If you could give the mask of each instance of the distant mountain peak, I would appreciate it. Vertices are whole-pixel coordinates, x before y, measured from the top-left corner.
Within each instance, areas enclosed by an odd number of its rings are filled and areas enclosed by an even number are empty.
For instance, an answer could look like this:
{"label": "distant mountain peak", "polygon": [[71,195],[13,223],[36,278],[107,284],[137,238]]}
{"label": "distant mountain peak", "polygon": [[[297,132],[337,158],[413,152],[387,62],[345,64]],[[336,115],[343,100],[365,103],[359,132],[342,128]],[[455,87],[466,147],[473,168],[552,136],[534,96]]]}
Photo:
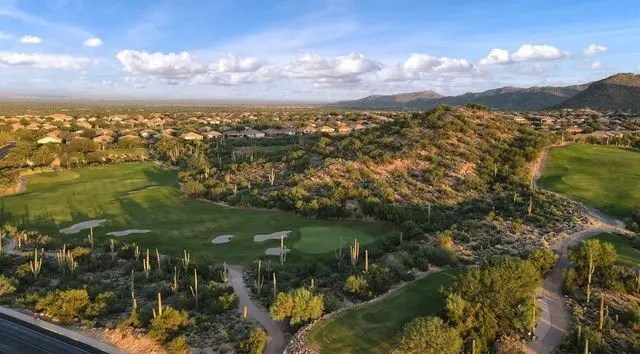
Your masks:
{"label": "distant mountain peak", "polygon": [[631,109],[636,110],[640,110],[640,75],[632,73],[619,73],[593,83],[585,90],[556,106],[553,108],[590,108],[600,110],[626,110]]}

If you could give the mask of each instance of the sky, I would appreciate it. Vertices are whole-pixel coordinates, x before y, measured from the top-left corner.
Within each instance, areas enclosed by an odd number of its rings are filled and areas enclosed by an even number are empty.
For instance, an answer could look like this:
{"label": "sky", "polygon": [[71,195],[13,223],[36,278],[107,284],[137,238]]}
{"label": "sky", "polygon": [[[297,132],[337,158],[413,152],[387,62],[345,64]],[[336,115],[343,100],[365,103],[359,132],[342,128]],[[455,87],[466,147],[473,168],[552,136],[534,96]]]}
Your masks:
{"label": "sky", "polygon": [[0,95],[119,99],[184,99],[328,102],[372,95],[432,90],[445,95],[454,95],[508,86],[557,86],[590,82],[618,72],[640,72],[640,0],[456,0],[442,1],[420,0],[33,0],[0,0]]}

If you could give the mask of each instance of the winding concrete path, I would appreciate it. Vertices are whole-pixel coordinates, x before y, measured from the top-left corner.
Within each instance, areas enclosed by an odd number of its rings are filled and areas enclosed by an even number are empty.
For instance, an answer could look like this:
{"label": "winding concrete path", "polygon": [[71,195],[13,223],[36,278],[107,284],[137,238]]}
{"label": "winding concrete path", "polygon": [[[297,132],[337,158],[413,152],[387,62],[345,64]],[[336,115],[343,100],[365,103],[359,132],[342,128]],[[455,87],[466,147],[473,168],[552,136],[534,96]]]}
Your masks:
{"label": "winding concrete path", "polygon": [[268,313],[257,306],[249,296],[249,292],[244,282],[241,266],[230,265],[228,267],[231,284],[235,292],[239,299],[239,307],[241,312],[245,305],[247,307],[248,315],[258,321],[266,330],[270,338],[264,351],[265,354],[281,354],[284,350],[287,343],[285,334],[281,325],[274,321]]}
{"label": "winding concrete path", "polygon": [[[565,303],[562,289],[563,273],[570,265],[567,255],[568,248],[587,238],[601,233],[610,232],[628,233],[621,222],[613,219],[605,214],[572,198],[550,191],[546,191],[564,198],[568,198],[580,203],[587,213],[588,213],[598,222],[585,229],[568,236],[563,240],[551,246],[560,256],[550,275],[546,278],[539,294],[538,303],[542,312],[535,331],[535,340],[528,344],[527,353],[547,354],[552,353],[561,342],[566,333],[569,323],[569,311]],[[535,167],[533,183],[539,189],[537,182],[542,176],[547,156],[548,148],[543,151],[540,159]]]}

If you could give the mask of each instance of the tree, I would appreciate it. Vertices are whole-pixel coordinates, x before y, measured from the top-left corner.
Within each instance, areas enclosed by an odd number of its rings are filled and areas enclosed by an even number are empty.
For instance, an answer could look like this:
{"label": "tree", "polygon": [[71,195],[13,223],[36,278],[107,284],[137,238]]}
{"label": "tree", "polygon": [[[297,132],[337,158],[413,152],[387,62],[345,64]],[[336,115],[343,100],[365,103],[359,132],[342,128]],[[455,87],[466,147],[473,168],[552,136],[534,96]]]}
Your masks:
{"label": "tree", "polygon": [[463,342],[461,337],[457,330],[448,326],[440,317],[420,317],[415,319],[405,326],[400,343],[400,345],[396,352],[400,353],[415,354],[456,354],[461,352]]}
{"label": "tree", "polygon": [[245,353],[250,354],[262,354],[269,338],[266,332],[263,329],[253,328],[249,334],[246,340],[242,341],[240,345],[240,349]]}
{"label": "tree", "polygon": [[162,310],[162,313],[151,320],[149,331],[149,336],[155,340],[163,343],[171,339],[177,335],[181,329],[185,327],[189,324],[188,315],[185,311],[179,311],[171,307],[167,307]]}
{"label": "tree", "polygon": [[612,244],[603,242],[596,239],[591,239],[584,242],[580,245],[569,250],[569,259],[574,262],[577,273],[579,277],[586,278],[587,286],[586,290],[587,302],[591,301],[590,300],[592,285],[592,276],[597,271],[600,279],[606,283],[609,279],[610,271],[617,257],[617,254]]}
{"label": "tree", "polygon": [[527,258],[531,261],[534,266],[538,269],[541,274],[546,274],[552,269],[555,264],[556,260],[556,256],[553,251],[547,248],[536,248],[531,252]]}
{"label": "tree", "polygon": [[290,324],[293,325],[315,319],[319,318],[322,314],[324,310],[324,295],[314,295],[308,288],[302,287],[288,293],[278,293],[275,301],[271,306],[269,310],[272,317],[276,320],[283,320],[290,317]]}
{"label": "tree", "polygon": [[89,297],[87,291],[84,289],[71,289],[73,290],[59,291],[59,290],[53,293],[50,293],[37,301],[36,308],[38,310],[43,310],[49,316],[56,319],[62,324],[71,324],[74,318],[79,316],[89,304]]}

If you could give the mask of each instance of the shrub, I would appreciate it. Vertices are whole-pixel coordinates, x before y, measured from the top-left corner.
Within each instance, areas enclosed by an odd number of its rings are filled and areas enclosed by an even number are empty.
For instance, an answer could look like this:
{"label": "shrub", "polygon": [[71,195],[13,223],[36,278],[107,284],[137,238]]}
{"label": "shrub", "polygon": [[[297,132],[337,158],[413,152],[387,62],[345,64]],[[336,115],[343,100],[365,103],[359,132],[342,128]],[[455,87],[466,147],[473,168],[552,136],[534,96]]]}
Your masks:
{"label": "shrub", "polygon": [[76,316],[77,318],[89,304],[89,297],[87,291],[84,289],[74,289],[76,290],[58,291],[50,293],[39,299],[36,305],[36,310],[42,310],[49,316],[56,319],[62,324],[70,324]]}
{"label": "shrub", "polygon": [[315,295],[304,286],[288,293],[278,293],[275,301],[271,306],[269,310],[272,317],[276,320],[283,320],[290,317],[290,324],[293,325],[315,319],[319,318],[322,314],[324,310],[324,295]]}
{"label": "shrub", "polygon": [[93,302],[88,305],[85,311],[86,316],[89,318],[94,318],[106,313],[109,309],[110,303],[115,297],[114,292],[104,292],[97,295]]}
{"label": "shrub", "polygon": [[556,261],[556,256],[553,251],[547,248],[536,248],[529,254],[528,258],[535,267],[539,270],[542,275],[546,275],[553,267]]}
{"label": "shrub", "polygon": [[573,293],[577,289],[578,285],[578,277],[576,272],[574,268],[570,268],[565,271],[565,272],[563,284],[562,286],[563,292],[565,295],[569,295]]}
{"label": "shrub", "polygon": [[261,329],[255,328],[251,330],[248,336],[245,340],[241,342],[240,347],[241,351],[248,354],[262,354],[269,338],[266,332]]}
{"label": "shrub", "polygon": [[171,307],[165,307],[162,312],[162,315],[158,315],[150,321],[149,336],[153,339],[163,343],[172,338],[182,329],[189,324],[188,315],[185,311],[179,311]]}
{"label": "shrub", "polygon": [[458,261],[454,251],[437,247],[428,247],[420,250],[418,254],[418,259],[417,263],[425,265],[425,263],[432,264],[438,266],[454,265]]}
{"label": "shrub", "polygon": [[413,320],[405,326],[397,353],[416,354],[457,354],[461,352],[463,342],[461,337],[457,330],[448,326],[438,317],[420,317]]}
{"label": "shrub", "polygon": [[0,275],[0,297],[1,297],[14,293],[16,290],[16,285],[18,285],[18,281],[12,278],[7,278],[2,275]]}
{"label": "shrub", "polygon": [[166,349],[169,354],[180,354],[187,353],[187,349],[188,349],[186,337],[184,335],[180,335],[171,340],[166,346]]}
{"label": "shrub", "polygon": [[367,283],[367,280],[360,276],[356,275],[350,275],[346,280],[344,287],[344,291],[349,294],[361,298],[368,298],[373,295]]}

